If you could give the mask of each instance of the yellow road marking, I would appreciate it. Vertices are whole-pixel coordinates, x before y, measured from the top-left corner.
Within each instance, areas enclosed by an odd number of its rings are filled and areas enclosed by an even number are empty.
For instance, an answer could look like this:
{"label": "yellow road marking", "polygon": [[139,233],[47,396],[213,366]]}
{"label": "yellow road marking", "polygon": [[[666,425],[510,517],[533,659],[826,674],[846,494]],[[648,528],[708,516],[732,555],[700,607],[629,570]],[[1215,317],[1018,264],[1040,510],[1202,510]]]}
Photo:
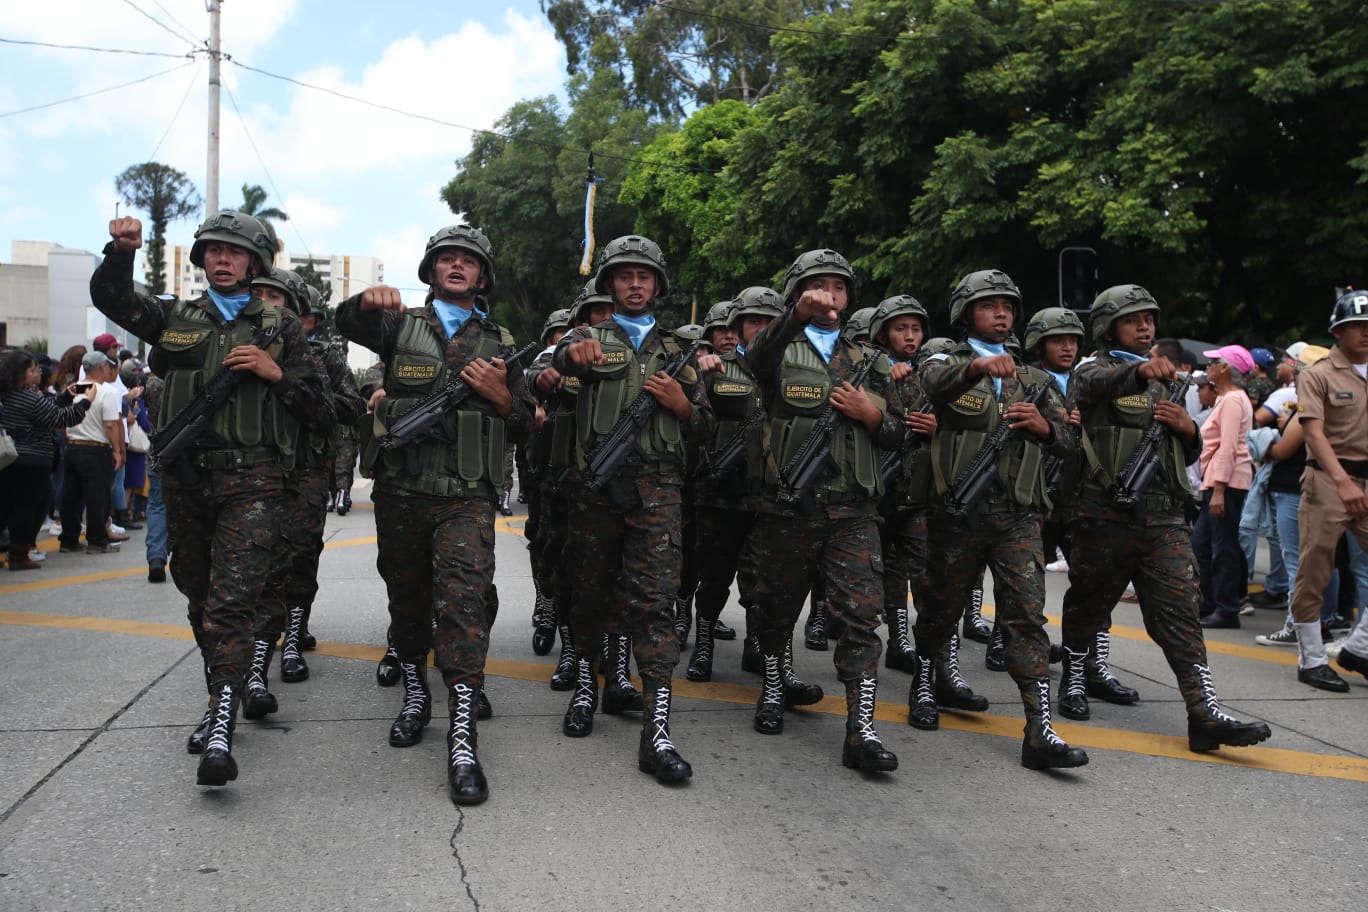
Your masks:
{"label": "yellow road marking", "polygon": [[[1188,750],[1185,737],[1058,722],[1055,729],[1074,746],[1116,751],[1195,762],[1213,763],[1306,776],[1368,782],[1368,759],[1264,747],[1228,748],[1209,754],[1196,754]],[[74,629],[189,641],[193,638],[187,626],[115,619],[0,611],[0,624],[7,625]],[[1023,720],[1012,716],[942,712],[941,728],[1020,740]],[[758,687],[723,683],[698,683],[678,679],[672,684],[675,695],[753,707],[759,695]],[[489,675],[545,683],[554,669],[553,665],[490,658],[485,666]],[[376,662],[384,655],[384,647],[319,641],[315,654]],[[875,714],[879,720],[897,724],[906,724],[906,707],[880,701]],[[805,710],[842,717],[847,710],[843,698],[829,696]]]}

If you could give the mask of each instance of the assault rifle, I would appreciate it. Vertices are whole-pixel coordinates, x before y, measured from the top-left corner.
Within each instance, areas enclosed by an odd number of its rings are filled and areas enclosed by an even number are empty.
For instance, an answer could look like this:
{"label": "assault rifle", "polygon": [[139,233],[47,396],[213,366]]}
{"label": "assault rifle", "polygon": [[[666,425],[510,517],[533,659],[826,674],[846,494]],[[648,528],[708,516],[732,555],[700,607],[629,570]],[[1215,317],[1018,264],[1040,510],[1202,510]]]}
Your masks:
{"label": "assault rifle", "polygon": [[715,481],[724,477],[740,465],[745,453],[748,434],[767,419],[767,411],[762,407],[758,407],[726,442],[715,450],[708,453],[709,475]]}
{"label": "assault rifle", "polygon": [[[212,433],[209,424],[210,419],[226,402],[234,390],[254,374],[248,370],[233,370],[224,366],[210,378],[195,397],[160,430],[154,433],[150,453],[153,466],[160,474],[173,469],[188,481],[195,471],[179,465],[182,458]],[[281,332],[281,324],[259,328],[251,340],[251,344],[264,350],[270,346]]]}
{"label": "assault rifle", "polygon": [[[392,450],[405,449],[405,469],[410,476],[419,473],[417,451],[410,446],[427,439],[437,439],[449,442],[445,417],[467,399],[472,391],[470,385],[457,373],[445,386],[423,398],[411,409],[389,422],[388,432],[378,440],[380,448]],[[510,386],[518,365],[531,354],[544,348],[543,342],[537,340],[516,351],[510,346],[502,348],[496,357],[503,358]]]}
{"label": "assault rifle", "polygon": [[[1143,498],[1161,469],[1164,445],[1171,431],[1167,425],[1153,420],[1143,433],[1140,441],[1123,467],[1112,490],[1112,499],[1118,507],[1134,511],[1138,515],[1143,512]],[[1181,373],[1178,379],[1170,382],[1168,402],[1178,404],[1184,403],[1191,381],[1190,376]]]}
{"label": "assault rifle", "polygon": [[[832,437],[844,416],[829,401],[811,430],[790,459],[779,471],[778,502],[786,504],[805,502],[817,482],[832,468],[831,459]],[[857,389],[861,386],[874,364],[875,358],[867,358],[856,365],[846,382]]]}
{"label": "assault rifle", "polygon": [[[881,458],[880,471],[885,488],[890,487],[901,471],[907,456],[923,444],[923,438],[908,430],[902,447],[884,452]],[[914,409],[913,413],[934,414],[934,404],[924,394]]]}
{"label": "assault rifle", "polygon": [[[945,499],[947,510],[952,516],[961,517],[967,514],[977,502],[996,482],[998,465],[1009,444],[1024,434],[1003,418],[973,459],[952,483]],[[1049,385],[1041,384],[1027,387],[1023,400],[1039,408],[1048,402],[1049,395]]]}
{"label": "assault rifle", "polygon": [[[633,457],[641,453],[637,437],[660,408],[659,400],[643,389],[625,409],[608,432],[586,457],[587,466],[582,475],[583,484],[591,491],[598,490],[613,481],[622,467]],[[675,355],[662,370],[671,378],[676,377],[692,360],[699,349],[709,344],[701,339],[692,342],[688,348]]]}

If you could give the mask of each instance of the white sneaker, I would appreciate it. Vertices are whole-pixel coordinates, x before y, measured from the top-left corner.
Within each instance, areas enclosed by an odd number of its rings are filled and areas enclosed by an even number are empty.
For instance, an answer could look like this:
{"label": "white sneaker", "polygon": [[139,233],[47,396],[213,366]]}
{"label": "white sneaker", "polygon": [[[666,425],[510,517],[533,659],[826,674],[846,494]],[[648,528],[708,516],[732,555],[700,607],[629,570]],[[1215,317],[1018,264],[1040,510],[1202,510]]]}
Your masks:
{"label": "white sneaker", "polygon": [[60,535],[62,528],[60,520],[50,520],[45,527],[44,531],[48,534],[53,535]]}
{"label": "white sneaker", "polygon": [[28,556],[31,561],[38,562],[43,562],[46,558],[46,554],[42,551],[35,548],[35,549],[30,550]]}
{"label": "white sneaker", "polygon": [[1256,610],[1253,604],[1247,600],[1242,603],[1239,613],[1240,616],[1250,616],[1255,614]]}
{"label": "white sneaker", "polygon": [[1348,634],[1337,638],[1325,644],[1325,650],[1328,658],[1335,659],[1339,656],[1348,638]]}
{"label": "white sneaker", "polygon": [[1068,561],[1062,558],[1045,565],[1045,571],[1053,573],[1068,573],[1070,569]]}
{"label": "white sneaker", "polygon": [[120,535],[125,534],[125,528],[110,520],[107,523],[107,530],[112,533]]}

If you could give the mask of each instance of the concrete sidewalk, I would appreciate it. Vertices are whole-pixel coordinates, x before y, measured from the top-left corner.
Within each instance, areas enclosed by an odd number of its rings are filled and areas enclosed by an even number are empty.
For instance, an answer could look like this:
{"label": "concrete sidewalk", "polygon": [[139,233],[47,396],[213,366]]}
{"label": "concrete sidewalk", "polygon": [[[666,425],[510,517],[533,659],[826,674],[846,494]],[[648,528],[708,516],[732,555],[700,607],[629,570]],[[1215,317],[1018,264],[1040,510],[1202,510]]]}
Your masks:
{"label": "concrete sidewalk", "polygon": [[[146,582],[139,531],[117,556],[50,554],[43,570],[0,577],[0,910],[21,910],[470,908],[483,910],[714,909],[1185,909],[1264,910],[1361,908],[1368,840],[1352,828],[1368,776],[1367,682],[1355,675],[1348,696],[1327,695],[1295,682],[1295,651],[1255,646],[1252,636],[1281,626],[1281,612],[1258,612],[1241,631],[1210,631],[1211,659],[1220,693],[1232,712],[1268,721],[1275,735],[1265,746],[1201,756],[1186,752],[1184,712],[1171,674],[1131,604],[1117,609],[1112,668],[1144,698],[1135,708],[1093,702],[1092,722],[1059,726],[1064,737],[1089,749],[1091,765],[1071,773],[1034,773],[1019,767],[1021,709],[1010,678],[983,670],[981,645],[966,644],[962,663],[973,686],[994,702],[985,716],[944,714],[941,732],[917,732],[905,725],[908,675],[882,670],[879,732],[901,760],[900,771],[880,778],[840,767],[844,706],[829,655],[797,649],[798,672],[831,695],[812,712],[789,712],[782,737],[760,737],[750,725],[759,679],[739,671],[740,642],[719,644],[714,683],[689,684],[680,665],[673,734],[696,774],[684,787],[662,787],[635,768],[639,716],[600,716],[593,737],[570,741],[558,731],[568,697],[545,686],[553,664],[530,650],[532,590],[519,516],[499,524],[498,551],[501,610],[493,636],[488,691],[497,715],[480,726],[480,755],[492,787],[487,804],[462,810],[449,803],[444,776],[444,700],[419,747],[396,751],[385,742],[401,694],[374,685],[386,622],[384,588],[374,570],[373,518],[362,497],[350,516],[330,516],[312,628],[321,641],[306,683],[271,682],[282,708],[266,722],[239,722],[234,748],[241,776],[226,789],[199,788],[183,742],[204,704],[202,673],[176,589]],[[1049,573],[1049,610],[1057,616],[1067,578]],[[740,627],[734,604],[723,618]]]}

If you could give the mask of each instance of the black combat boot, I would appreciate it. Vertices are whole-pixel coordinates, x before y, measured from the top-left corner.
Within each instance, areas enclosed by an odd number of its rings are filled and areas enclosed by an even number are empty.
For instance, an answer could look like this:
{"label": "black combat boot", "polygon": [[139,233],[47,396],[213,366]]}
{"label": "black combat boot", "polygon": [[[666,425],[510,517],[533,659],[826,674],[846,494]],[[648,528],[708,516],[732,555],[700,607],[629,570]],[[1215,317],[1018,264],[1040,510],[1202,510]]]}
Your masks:
{"label": "black combat boot", "polygon": [[187,753],[198,755],[203,753],[213,715],[213,689],[211,685],[211,673],[209,668],[206,664],[203,668],[206,686],[209,696],[209,704],[199,723],[189,736],[186,745]]}
{"label": "black combat boot", "polygon": [[761,734],[776,735],[783,732],[784,692],[781,657],[776,654],[764,654],[763,659],[765,670],[761,693],[757,704],[753,722],[754,729]]}
{"label": "black combat boot", "polygon": [[237,765],[231,754],[232,741],[239,700],[238,690],[233,684],[221,684],[214,690],[210,709],[211,719],[207,737],[197,770],[197,785],[221,786],[237,778]]}
{"label": "black combat boot", "polygon": [[1071,747],[1056,734],[1052,727],[1050,703],[1050,686],[1048,678],[1019,683],[1026,717],[1025,735],[1022,747],[1021,762],[1023,767],[1036,770],[1080,767],[1088,764],[1088,756],[1082,749]]}
{"label": "black combat boot", "polygon": [[643,697],[632,684],[630,672],[631,640],[629,635],[621,634],[614,637],[604,636],[609,665],[605,666],[604,685],[601,707],[605,714],[617,714],[643,711]]}
{"label": "black combat boot", "polygon": [[326,505],[326,512],[334,512],[338,492],[330,490],[328,493]]}
{"label": "black combat boot", "polygon": [[908,703],[908,722],[915,728],[927,731],[933,731],[939,729],[939,714],[935,694],[935,678],[934,661],[932,657],[916,654],[917,669],[909,690]]}
{"label": "black combat boot", "polygon": [[1107,702],[1122,705],[1134,705],[1140,701],[1140,696],[1137,690],[1121,683],[1109,670],[1110,634],[1107,629],[1097,632],[1093,649],[1089,655],[1085,667],[1086,690],[1088,695]]}
{"label": "black combat boot", "polygon": [[697,682],[709,682],[712,676],[715,622],[699,616],[694,648],[686,673],[686,679]]}
{"label": "black combat boot", "polygon": [[473,805],[483,803],[488,797],[488,785],[476,754],[477,738],[476,722],[472,714],[476,691],[468,685],[459,683],[451,688],[449,699],[450,727],[447,736],[448,758],[448,778],[451,801],[458,805]]}
{"label": "black combat boot", "polygon": [[486,720],[493,717],[493,711],[492,704],[488,698],[484,685],[482,684],[476,696],[476,704],[477,718],[480,720]]}
{"label": "black combat boot", "polygon": [[889,630],[885,664],[888,669],[911,673],[915,673],[917,667],[915,651],[909,639],[909,611],[905,597],[900,604],[893,602],[885,605],[885,615]]}
{"label": "black combat boot", "polygon": [[653,775],[660,784],[678,782],[692,777],[691,765],[683,759],[671,741],[669,727],[669,719],[671,703],[671,690],[667,686],[647,693],[645,703],[647,708],[639,743],[638,763],[640,771]]}
{"label": "black combat boot", "polygon": [[764,671],[763,659],[760,652],[757,638],[753,636],[746,636],[743,641],[741,668],[743,671],[763,675]]}
{"label": "black combat boot", "polygon": [[974,712],[982,712],[987,710],[990,704],[987,698],[975,693],[970,687],[960,671],[958,659],[959,653],[959,635],[952,634],[950,638],[942,648],[935,663],[935,701],[940,708],[953,709]]}
{"label": "black combat boot", "polygon": [[970,605],[965,610],[962,626],[963,638],[986,644],[990,642],[992,628],[982,616],[983,592],[982,588],[975,588],[972,592]]}
{"label": "black combat boot", "polygon": [[828,647],[828,639],[825,608],[826,604],[824,600],[814,600],[811,604],[808,617],[804,627],[805,637],[805,648],[815,651],[826,651]]}
{"label": "black combat boot", "polygon": [[1000,672],[1006,671],[1005,634],[1004,630],[996,620],[991,630],[990,639],[985,655],[984,663],[986,668],[991,671]]}
{"label": "black combat boot", "polygon": [[278,706],[277,698],[268,691],[268,679],[269,665],[275,644],[271,640],[257,639],[254,643],[254,652],[245,683],[245,696],[242,707],[243,716],[248,719],[257,719],[277,711]]}
{"label": "black combat boot", "polygon": [[427,681],[427,658],[425,654],[410,663],[400,658],[399,665],[404,694],[404,701],[401,711],[392,726],[389,735],[389,745],[400,748],[415,746],[422,741],[425,727],[431,719],[431,697]]}
{"label": "black combat boot", "polygon": [[1193,664],[1190,673],[1180,678],[1180,687],[1188,708],[1188,733],[1190,750],[1194,752],[1207,752],[1215,750],[1223,745],[1247,746],[1259,743],[1271,737],[1270,727],[1263,723],[1242,722],[1228,715],[1222,710],[1215,692],[1210,670],[1207,665]]}
{"label": "black combat boot", "polygon": [[884,748],[873,727],[873,721],[876,703],[877,681],[873,676],[865,676],[846,684],[847,715],[846,734],[843,744],[842,765],[847,768],[872,772],[890,772],[898,769],[898,760],[894,754]]}
{"label": "black combat boot", "polygon": [[679,645],[681,650],[687,645],[689,632],[692,625],[692,595],[675,598],[675,618],[674,625]]}
{"label": "black combat boot", "polygon": [[1087,651],[1075,652],[1066,648],[1066,656],[1063,666],[1059,688],[1058,709],[1060,715],[1071,720],[1084,721],[1090,719],[1090,709],[1087,698],[1086,677],[1086,667]]}
{"label": "black combat boot", "polygon": [[553,691],[568,691],[575,686],[577,668],[573,638],[570,624],[562,623],[559,627],[561,646],[560,653],[555,671],[551,675],[549,685]]}
{"label": "black combat boot", "polygon": [[573,738],[584,737],[592,733],[595,710],[598,702],[598,682],[591,658],[579,655],[576,659],[576,676],[573,696],[563,719],[562,730],[565,735]]}
{"label": "black combat boot", "polygon": [[555,602],[551,598],[543,595],[534,578],[534,586],[536,590],[532,620],[533,628],[532,647],[535,654],[539,656],[548,655],[555,643],[557,614]]}
{"label": "black combat boot", "polygon": [[376,681],[379,686],[386,687],[391,687],[397,684],[401,676],[399,668],[399,658],[387,630],[387,648],[385,654],[379,662],[376,669]]}
{"label": "black combat boot", "polygon": [[345,516],[352,506],[352,502],[349,489],[343,489],[339,494],[336,501],[336,513],[339,517]]}
{"label": "black combat boot", "polygon": [[737,631],[726,624],[720,618],[714,622],[713,635],[714,639],[720,641],[732,641],[737,639]]}
{"label": "black combat boot", "polygon": [[305,609],[301,607],[293,607],[289,612],[281,650],[281,680],[292,683],[306,680],[309,676],[309,669],[300,652],[300,645],[305,617]]}
{"label": "black combat boot", "polygon": [[786,640],[781,665],[783,681],[785,706],[789,708],[816,704],[825,696],[821,685],[805,683],[794,674],[793,664],[792,632]]}
{"label": "black combat boot", "polygon": [[505,491],[502,495],[499,505],[500,514],[506,517],[514,515],[510,502],[511,496],[511,491]]}

